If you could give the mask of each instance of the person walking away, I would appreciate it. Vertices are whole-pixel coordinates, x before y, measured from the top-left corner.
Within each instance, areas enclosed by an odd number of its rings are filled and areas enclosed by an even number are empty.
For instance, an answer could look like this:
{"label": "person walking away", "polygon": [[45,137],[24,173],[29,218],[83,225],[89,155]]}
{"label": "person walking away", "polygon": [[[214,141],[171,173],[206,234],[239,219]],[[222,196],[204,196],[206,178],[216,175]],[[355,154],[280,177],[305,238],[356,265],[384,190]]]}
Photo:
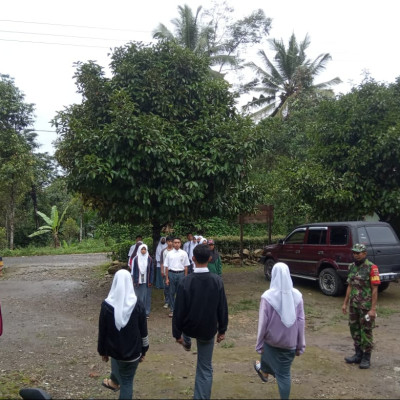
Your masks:
{"label": "person walking away", "polygon": [[161,256],[160,262],[161,266],[161,273],[163,278],[164,288],[164,306],[162,306],[166,309],[168,308],[170,303],[169,298],[169,284],[166,283],[167,277],[165,272],[164,261],[168,253],[174,249],[173,246],[173,237],[169,236],[166,237],[167,247],[162,251]]}
{"label": "person walking away", "polygon": [[166,238],[167,237],[161,237],[157,246],[156,251],[155,257],[156,261],[155,285],[157,289],[164,289],[164,285],[163,278],[161,272],[161,254],[163,250],[167,247]]}
{"label": "person walking away", "polygon": [[103,361],[107,362],[111,358],[111,372],[110,377],[103,380],[102,385],[107,388],[116,391],[120,390],[119,399],[132,399],[134,378],[139,362],[143,361],[149,348],[148,332],[144,305],[138,300],[133,288],[131,276],[129,272],[125,269],[121,269],[115,274],[111,288],[107,298],[102,302],[99,320],[98,351]]}
{"label": "person walking away", "polygon": [[152,284],[154,277],[154,273],[153,262],[148,252],[147,244],[143,244],[139,246],[139,247],[137,256],[133,259],[131,272],[132,276],[134,289],[137,296],[141,301],[145,307],[146,313],[146,317],[149,318],[151,310],[151,296]]}
{"label": "person walking away", "polygon": [[254,362],[254,367],[263,382],[268,382],[268,373],[276,377],[281,399],[289,399],[291,387],[291,367],[294,357],[303,353],[305,349],[305,316],[302,295],[298,290],[294,289],[288,266],[280,262],[273,265],[270,288],[261,295],[256,350],[261,356],[261,361]]}
{"label": "person walking away", "polygon": [[208,264],[208,268],[211,272],[216,274],[220,276],[222,275],[222,263],[221,258],[218,252],[215,248],[215,243],[213,239],[209,239],[208,241],[208,245],[210,249],[211,255],[211,259]]}
{"label": "person walking away", "polygon": [[210,273],[207,267],[207,263],[210,258],[210,248],[203,244],[195,247],[193,258],[196,266],[193,273],[183,279],[179,285],[176,299],[172,324],[173,336],[179,344],[182,344],[185,350],[189,351],[191,347],[191,338],[196,338],[197,344],[197,361],[194,394],[194,399],[210,399],[211,395],[213,375],[212,360],[215,338],[218,344],[224,339],[228,324],[228,309],[224,286],[222,280],[218,275]]}
{"label": "person walking away", "polygon": [[342,306],[342,312],[346,315],[348,303],[349,305],[349,326],[355,349],[355,354],[345,358],[346,363],[354,364],[360,364],[359,368],[367,370],[370,366],[371,353],[373,348],[373,333],[372,331],[375,326],[376,310],[380,280],[378,267],[367,259],[367,253],[366,246],[362,244],[355,244],[352,249],[355,262],[349,265],[347,281],[348,285],[343,305]]}
{"label": "person walking away", "polygon": [[169,302],[170,310],[169,317],[173,317],[175,298],[178,286],[181,281],[188,273],[188,268],[190,264],[187,253],[180,248],[181,244],[181,240],[179,237],[175,237],[173,241],[173,245],[174,249],[168,253],[165,259],[164,263],[166,278],[166,284],[169,285]]}

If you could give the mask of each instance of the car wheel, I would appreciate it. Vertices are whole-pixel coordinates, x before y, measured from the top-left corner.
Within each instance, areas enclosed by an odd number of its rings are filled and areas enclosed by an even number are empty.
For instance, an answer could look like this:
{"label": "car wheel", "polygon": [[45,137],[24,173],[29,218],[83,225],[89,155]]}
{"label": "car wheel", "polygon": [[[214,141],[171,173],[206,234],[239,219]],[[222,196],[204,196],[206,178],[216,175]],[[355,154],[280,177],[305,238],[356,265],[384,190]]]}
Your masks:
{"label": "car wheel", "polygon": [[321,290],[325,295],[332,296],[336,296],[340,295],[343,291],[344,285],[341,279],[333,268],[325,268],[320,272],[319,277],[319,286]]}
{"label": "car wheel", "polygon": [[378,287],[378,292],[382,292],[388,288],[390,283],[391,282],[381,282],[381,283]]}
{"label": "car wheel", "polygon": [[275,263],[276,262],[272,259],[267,259],[264,265],[264,269],[265,279],[269,281],[271,281],[271,277],[272,269]]}

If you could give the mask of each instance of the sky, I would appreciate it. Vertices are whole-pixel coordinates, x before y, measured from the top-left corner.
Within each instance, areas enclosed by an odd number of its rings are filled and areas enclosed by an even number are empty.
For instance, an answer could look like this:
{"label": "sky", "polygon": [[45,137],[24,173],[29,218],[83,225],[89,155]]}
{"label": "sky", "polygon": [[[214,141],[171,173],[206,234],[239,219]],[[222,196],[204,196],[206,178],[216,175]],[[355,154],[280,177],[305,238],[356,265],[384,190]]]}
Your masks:
{"label": "sky", "polygon": [[[205,9],[212,7],[211,0],[184,1],[168,0],[149,1],[129,0],[63,0],[0,0],[2,5],[0,16],[0,73],[10,75],[15,81],[16,86],[24,93],[26,102],[35,104],[35,128],[41,152],[54,153],[53,141],[58,137],[50,123],[57,112],[72,104],[81,102],[81,97],[77,94],[74,78],[75,62],[93,60],[106,69],[110,61],[111,48],[133,41],[152,42],[152,32],[160,22],[172,30],[171,19],[178,17],[177,6],[187,4],[195,11],[200,4]],[[367,72],[374,80],[391,83],[400,75],[400,54],[397,43],[400,37],[400,25],[397,20],[400,13],[400,2],[396,0],[382,0],[378,2],[370,0],[287,0],[283,1],[259,0],[229,0],[228,4],[235,9],[234,16],[237,20],[259,8],[263,9],[267,17],[272,18],[272,28],[268,38],[282,39],[286,43],[293,32],[300,42],[308,33],[311,43],[306,53],[310,59],[315,59],[320,53],[330,53],[332,59],[323,73],[315,80],[316,84],[339,76],[343,83],[335,87],[336,94],[345,93],[361,82]],[[247,57],[257,63],[256,52],[259,46],[248,51]],[[263,48],[272,59],[273,53],[265,43]]]}

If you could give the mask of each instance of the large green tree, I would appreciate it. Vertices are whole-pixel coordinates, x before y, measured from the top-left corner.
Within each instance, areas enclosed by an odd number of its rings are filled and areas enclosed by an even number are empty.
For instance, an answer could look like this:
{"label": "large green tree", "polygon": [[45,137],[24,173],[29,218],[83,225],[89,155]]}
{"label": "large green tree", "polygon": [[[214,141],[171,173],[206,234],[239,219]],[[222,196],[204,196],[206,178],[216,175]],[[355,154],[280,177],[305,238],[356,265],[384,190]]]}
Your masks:
{"label": "large green tree", "polygon": [[175,18],[171,21],[175,28],[174,31],[169,30],[164,24],[160,23],[153,33],[154,38],[172,41],[201,55],[204,54],[208,56],[211,64],[215,69],[221,74],[225,67],[235,68],[240,65],[241,61],[240,56],[240,50],[244,49],[246,45],[253,45],[261,42],[269,33],[271,26],[271,19],[266,17],[264,12],[260,9],[254,11],[250,14],[239,20],[233,20],[232,16],[233,8],[228,6],[226,2],[215,4],[213,8],[208,10],[203,10],[201,6],[197,8],[195,14],[188,5],[178,6],[179,17]]}
{"label": "large green tree", "polygon": [[400,79],[391,84],[379,83],[367,78],[361,85],[353,88],[350,92],[335,99],[313,102],[306,98],[296,104],[292,104],[292,111],[286,120],[268,118],[257,125],[266,135],[266,145],[262,154],[255,164],[253,179],[263,188],[267,200],[274,204],[277,215],[287,214],[291,217],[282,216],[289,222],[360,219],[375,212],[381,220],[391,222],[400,233],[400,183],[399,172],[400,148],[399,144],[400,130]]}
{"label": "large green tree", "polygon": [[14,237],[17,209],[23,200],[25,195],[32,186],[33,176],[34,157],[32,151],[35,146],[35,135],[29,128],[33,122],[33,105],[25,102],[24,95],[16,86],[13,79],[6,75],[0,75],[0,180],[1,184],[0,197],[1,223],[6,227],[10,250],[14,248]]}
{"label": "large green tree", "polygon": [[328,88],[341,82],[338,77],[323,83],[314,83],[316,76],[326,68],[326,65],[331,59],[330,53],[325,53],[321,54],[313,61],[307,58],[306,51],[310,44],[310,40],[307,34],[303,41],[299,43],[293,33],[289,40],[287,49],[283,40],[270,39],[271,49],[275,52],[275,54],[272,62],[264,50],[260,50],[259,54],[264,66],[262,67],[253,62],[247,64],[255,74],[255,78],[244,86],[242,90],[260,93],[259,97],[255,97],[244,106],[244,110],[256,110],[253,114],[254,117],[262,117],[268,115],[274,116],[279,113],[282,115],[288,112],[289,101],[302,92],[306,91],[330,96],[334,93]]}
{"label": "large green tree", "polygon": [[84,200],[114,221],[137,223],[148,220],[153,225],[153,238],[157,238],[163,225],[171,221],[221,214],[228,216],[253,206],[258,194],[248,186],[249,161],[257,151],[257,140],[251,120],[240,116],[235,110],[235,98],[231,93],[227,82],[213,77],[209,69],[209,60],[171,42],[163,42],[150,46],[134,43],[116,49],[112,55],[111,67],[112,77],[107,79],[102,68],[92,62],[78,65],[76,75],[78,90],[83,96],[82,104],[75,104],[58,113],[54,123],[60,136],[57,144],[56,157],[66,172],[69,188],[82,193]]}
{"label": "large green tree", "polygon": [[[326,206],[332,198],[332,203],[339,214],[344,209],[348,214],[359,217],[376,212],[383,221],[397,221],[400,214],[400,147],[399,143],[400,133],[400,77],[393,84],[380,83],[368,78],[360,85],[336,101],[323,101],[318,108],[317,118],[309,126],[309,133],[313,144],[311,156],[326,170],[330,172],[341,185],[337,187],[326,188],[322,197]],[[341,192],[349,195],[343,197],[343,201],[334,201]]]}

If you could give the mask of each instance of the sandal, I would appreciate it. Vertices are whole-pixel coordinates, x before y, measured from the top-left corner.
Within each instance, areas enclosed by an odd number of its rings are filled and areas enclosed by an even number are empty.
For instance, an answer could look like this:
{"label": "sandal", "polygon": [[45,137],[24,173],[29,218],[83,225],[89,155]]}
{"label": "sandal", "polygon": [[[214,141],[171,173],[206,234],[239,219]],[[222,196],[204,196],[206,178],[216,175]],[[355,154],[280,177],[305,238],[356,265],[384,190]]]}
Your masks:
{"label": "sandal", "polygon": [[103,386],[115,392],[117,392],[119,390],[119,386],[116,387],[111,385],[111,383],[115,384],[114,383],[110,378],[105,378],[102,382],[102,386]]}
{"label": "sandal", "polygon": [[264,374],[261,370],[261,363],[259,361],[255,361],[254,364],[254,368],[257,373],[262,381],[264,382],[268,382],[268,374]]}

